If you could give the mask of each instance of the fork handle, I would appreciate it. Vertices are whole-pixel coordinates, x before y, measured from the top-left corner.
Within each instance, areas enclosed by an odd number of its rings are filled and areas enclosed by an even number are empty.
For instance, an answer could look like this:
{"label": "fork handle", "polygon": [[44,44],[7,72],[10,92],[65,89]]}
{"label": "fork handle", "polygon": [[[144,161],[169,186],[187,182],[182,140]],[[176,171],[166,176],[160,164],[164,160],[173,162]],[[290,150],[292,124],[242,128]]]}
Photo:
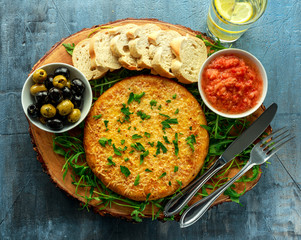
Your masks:
{"label": "fork handle", "polygon": [[193,197],[204,184],[216,173],[225,165],[225,162],[221,157],[217,160],[216,160],[214,164],[200,177],[187,186],[185,189],[180,192],[165,205],[164,210],[164,214],[167,218],[168,217],[172,216],[180,212]]}
{"label": "fork handle", "polygon": [[187,227],[193,224],[200,219],[209,208],[220,195],[229,187],[239,178],[256,164],[248,162],[233,178],[224,185],[206,197],[195,203],[188,208],[183,214],[180,219],[180,227],[183,228]]}

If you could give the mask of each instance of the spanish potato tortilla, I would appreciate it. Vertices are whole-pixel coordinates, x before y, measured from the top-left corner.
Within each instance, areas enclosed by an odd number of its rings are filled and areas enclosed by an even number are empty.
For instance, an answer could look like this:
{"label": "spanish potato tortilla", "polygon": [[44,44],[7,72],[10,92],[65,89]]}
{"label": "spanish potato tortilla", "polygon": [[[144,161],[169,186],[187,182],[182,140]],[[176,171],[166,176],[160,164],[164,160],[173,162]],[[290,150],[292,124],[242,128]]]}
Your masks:
{"label": "spanish potato tortilla", "polygon": [[184,187],[193,180],[202,167],[208,150],[209,141],[208,132],[200,125],[206,125],[206,119],[199,103],[185,88],[171,80],[156,76],[142,75],[124,79],[102,94],[94,104],[86,120],[84,135],[84,144],[87,162],[94,173],[107,187],[119,194],[134,200],[141,201],[148,199],[152,200],[162,198],[172,194],[177,190]]}

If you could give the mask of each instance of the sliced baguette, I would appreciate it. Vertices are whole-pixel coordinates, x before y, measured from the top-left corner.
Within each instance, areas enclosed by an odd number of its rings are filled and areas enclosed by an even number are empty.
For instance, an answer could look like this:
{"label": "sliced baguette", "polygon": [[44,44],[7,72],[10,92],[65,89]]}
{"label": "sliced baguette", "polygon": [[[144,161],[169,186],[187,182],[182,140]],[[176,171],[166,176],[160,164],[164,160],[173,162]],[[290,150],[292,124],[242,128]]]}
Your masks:
{"label": "sliced baguette", "polygon": [[110,42],[111,40],[118,31],[119,27],[118,27],[114,29],[106,29],[102,30],[96,34],[91,38],[91,42],[89,50],[91,57],[91,61],[92,67],[103,67],[108,68],[112,71],[121,68],[121,64],[119,62],[117,57],[113,55],[113,54],[110,47]]}
{"label": "sliced baguette", "polygon": [[118,30],[118,35],[116,35],[117,33],[115,30],[115,36],[111,39],[110,43],[110,47],[113,54],[113,55],[117,57],[119,62],[122,66],[122,67],[126,68],[130,70],[143,70],[137,66],[137,59],[133,57],[130,53],[129,46],[129,40],[126,34],[131,29],[136,29],[138,26],[134,24],[128,24],[124,26],[123,27],[123,28]]}
{"label": "sliced baguette", "polygon": [[170,46],[170,42],[174,39],[181,36],[182,35],[177,32],[172,30],[160,30],[162,31],[157,31],[150,34],[148,37],[149,42],[152,44],[150,50],[149,54],[151,59],[152,59],[152,66],[155,71],[160,75],[169,78],[174,78],[175,76],[171,71],[171,67],[172,61],[176,58],[172,51]]}
{"label": "sliced baguette", "polygon": [[183,83],[190,84],[198,81],[198,74],[202,65],[207,58],[207,51],[206,47],[204,43],[201,39],[187,35],[185,36],[179,37],[171,41],[170,45],[172,50],[176,57],[172,62],[171,67],[172,72],[178,80],[178,81]]}
{"label": "sliced baguette", "polygon": [[137,63],[139,68],[146,68],[151,69],[152,67],[151,60],[149,54],[149,50],[150,44],[148,40],[148,35],[152,32],[161,30],[160,29],[160,27],[154,24],[145,24],[135,29],[131,29],[131,30],[127,32],[127,37],[130,39],[129,44],[129,48],[130,52],[133,57],[137,58]]}
{"label": "sliced baguette", "polygon": [[88,80],[90,80],[100,78],[108,71],[108,68],[98,67],[96,67],[92,68],[91,63],[91,58],[89,52],[90,43],[90,39],[84,39],[76,45],[73,51],[72,58],[73,66],[80,70],[85,76]]}

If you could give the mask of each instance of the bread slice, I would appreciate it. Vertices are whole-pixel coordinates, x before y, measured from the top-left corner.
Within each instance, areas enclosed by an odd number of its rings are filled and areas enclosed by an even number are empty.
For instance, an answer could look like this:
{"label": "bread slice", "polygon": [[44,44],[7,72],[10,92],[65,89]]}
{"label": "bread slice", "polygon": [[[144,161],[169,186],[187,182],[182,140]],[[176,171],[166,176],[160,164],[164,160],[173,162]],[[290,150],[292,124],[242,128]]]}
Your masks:
{"label": "bread slice", "polygon": [[172,51],[170,46],[170,42],[174,39],[181,36],[182,35],[177,32],[172,30],[160,30],[162,31],[157,31],[150,34],[148,37],[149,42],[152,44],[150,50],[149,54],[151,59],[152,59],[152,66],[155,71],[160,75],[169,78],[174,78],[175,76],[171,71],[171,67],[172,61],[176,58]]}
{"label": "bread slice", "polygon": [[92,68],[91,63],[91,58],[89,52],[90,43],[90,39],[84,39],[76,45],[73,51],[72,58],[73,65],[83,73],[88,80],[90,80],[100,78],[108,71],[108,68],[98,67],[99,68],[96,67]]}
{"label": "bread slice", "polygon": [[172,50],[176,57],[172,62],[171,68],[172,72],[178,80],[180,82],[188,84],[193,83],[198,81],[198,76],[200,69],[204,62],[207,58],[207,51],[206,47],[204,43],[201,39],[187,35],[188,36],[183,36],[175,39],[171,41],[170,45]]}
{"label": "bread slice", "polygon": [[134,29],[130,29],[132,30],[128,31],[127,36],[130,39],[129,44],[129,48],[130,52],[133,57],[137,58],[137,61],[138,67],[151,69],[152,65],[151,60],[149,54],[149,50],[150,44],[148,40],[148,35],[152,32],[161,30],[160,29],[160,27],[154,24],[146,24]]}
{"label": "bread slice", "polygon": [[110,47],[110,42],[111,40],[118,31],[119,27],[118,27],[114,29],[106,29],[102,30],[96,34],[91,38],[91,42],[89,51],[91,56],[91,61],[92,67],[103,67],[108,68],[112,71],[121,68],[121,64],[119,62],[117,57],[113,55],[113,54]]}
{"label": "bread slice", "polygon": [[111,39],[110,44],[111,52],[112,50],[113,55],[117,57],[119,62],[122,66],[122,67],[126,68],[130,70],[143,70],[137,66],[137,59],[133,57],[130,53],[129,46],[129,40],[126,34],[131,29],[136,29],[138,26],[134,24],[128,24],[126,25],[125,25],[117,31],[115,31],[115,34],[119,33]]}

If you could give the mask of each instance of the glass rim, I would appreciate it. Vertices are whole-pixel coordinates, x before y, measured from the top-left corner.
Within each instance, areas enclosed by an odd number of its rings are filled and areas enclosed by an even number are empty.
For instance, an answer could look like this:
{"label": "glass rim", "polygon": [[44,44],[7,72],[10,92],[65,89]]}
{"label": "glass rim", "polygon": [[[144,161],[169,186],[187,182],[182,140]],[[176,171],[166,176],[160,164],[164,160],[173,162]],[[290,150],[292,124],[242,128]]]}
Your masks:
{"label": "glass rim", "polygon": [[268,0],[263,0],[263,5],[264,5],[257,17],[253,19],[243,23],[235,23],[231,22],[226,19],[218,12],[216,7],[214,3],[217,0],[213,0],[211,1],[212,7],[217,16],[223,21],[228,24],[230,24],[236,26],[242,26],[249,25],[256,22],[263,14],[265,12],[267,5]]}

